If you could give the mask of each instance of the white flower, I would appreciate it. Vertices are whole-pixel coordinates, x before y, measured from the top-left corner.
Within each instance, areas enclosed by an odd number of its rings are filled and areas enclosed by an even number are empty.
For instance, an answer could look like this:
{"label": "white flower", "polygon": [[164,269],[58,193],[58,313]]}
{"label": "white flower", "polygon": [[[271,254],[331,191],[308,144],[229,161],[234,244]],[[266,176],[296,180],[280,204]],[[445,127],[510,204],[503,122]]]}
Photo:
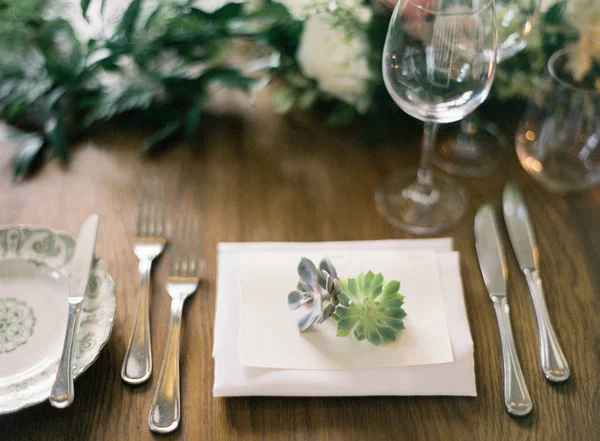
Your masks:
{"label": "white flower", "polygon": [[300,18],[306,14],[306,10],[313,4],[313,0],[276,0],[285,6],[289,11],[293,17]]}
{"label": "white flower", "polygon": [[568,67],[572,74],[575,80],[580,81],[587,75],[592,66],[592,60],[600,61],[600,3],[596,0],[571,0],[567,5],[565,14],[568,22],[578,31],[579,35],[578,41],[572,45],[573,52],[569,60]]}
{"label": "white flower", "polygon": [[304,74],[308,77],[316,80],[320,90],[330,95],[355,106],[359,112],[363,113],[367,111],[370,103],[369,84],[374,77],[369,68],[367,54],[369,49],[364,32],[353,32],[330,24],[329,17],[326,13],[312,15],[306,20],[297,55],[297,60]]}
{"label": "white flower", "polygon": [[359,0],[275,0],[277,1],[285,6],[293,17],[300,19],[307,18],[315,13],[333,11],[339,7],[350,9],[352,9],[356,19],[366,24],[371,19],[372,13],[371,9],[363,6]]}
{"label": "white flower", "polygon": [[560,0],[541,0],[540,5],[540,10],[543,12],[547,11],[550,7],[554,6]]}

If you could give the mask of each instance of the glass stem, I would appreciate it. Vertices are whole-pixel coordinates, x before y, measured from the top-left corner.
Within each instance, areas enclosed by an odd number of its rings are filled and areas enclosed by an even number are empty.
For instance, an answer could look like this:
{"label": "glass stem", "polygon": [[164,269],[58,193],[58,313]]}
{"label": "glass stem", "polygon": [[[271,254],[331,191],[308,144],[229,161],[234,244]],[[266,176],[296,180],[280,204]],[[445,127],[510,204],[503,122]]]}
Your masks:
{"label": "glass stem", "polygon": [[474,112],[462,119],[460,125],[462,134],[467,135],[473,135],[477,132],[479,125],[479,119],[476,113]]}
{"label": "glass stem", "polygon": [[436,139],[437,132],[440,124],[429,122],[424,122],[424,134],[422,144],[422,149],[420,163],[417,178],[418,184],[423,188],[424,192],[430,194],[433,190],[433,177],[430,163],[430,159]]}

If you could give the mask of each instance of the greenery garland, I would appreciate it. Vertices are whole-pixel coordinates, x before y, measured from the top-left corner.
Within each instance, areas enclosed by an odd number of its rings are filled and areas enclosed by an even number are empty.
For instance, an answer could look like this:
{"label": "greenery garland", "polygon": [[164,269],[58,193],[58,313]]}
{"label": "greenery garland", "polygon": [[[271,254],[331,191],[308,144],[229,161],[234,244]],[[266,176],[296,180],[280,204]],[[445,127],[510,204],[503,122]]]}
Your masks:
{"label": "greenery garland", "polygon": [[[7,123],[27,128],[29,133],[17,137],[21,147],[15,161],[14,174],[15,179],[27,176],[38,166],[56,156],[65,163],[68,159],[69,147],[94,123],[127,113],[130,122],[143,121],[158,128],[139,146],[143,153],[151,153],[178,134],[183,134],[188,142],[192,142],[211,89],[216,83],[247,92],[255,81],[228,64],[224,56],[228,45],[233,38],[263,39],[276,30],[279,23],[291,19],[287,8],[277,3],[267,3],[256,11],[237,3],[230,3],[212,12],[206,12],[183,3],[159,2],[151,13],[142,17],[142,0],[132,0],[112,35],[103,40],[91,39],[85,43],[79,42],[72,24],[62,18],[44,18],[44,12],[50,5],[45,0],[0,0],[0,21],[3,25],[0,52],[0,115]],[[90,1],[81,0],[82,12],[85,16]]]}
{"label": "greenery garland", "polygon": [[[14,179],[26,177],[49,159],[57,157],[64,162],[68,161],[69,148],[95,123],[123,115],[132,123],[147,123],[156,129],[139,145],[142,152],[151,153],[165,145],[176,136],[183,136],[192,146],[204,107],[209,99],[214,86],[218,84],[248,92],[257,82],[256,76],[251,76],[229,58],[232,42],[241,39],[259,45],[268,45],[277,55],[277,61],[260,70],[264,77],[278,76],[279,87],[272,95],[274,108],[283,113],[295,108],[310,109],[323,103],[329,108],[329,124],[346,124],[363,112],[368,121],[369,139],[383,130],[386,119],[400,112],[387,93],[381,79],[380,68],[389,12],[382,12],[373,4],[330,7],[330,2],[313,2],[307,14],[322,14],[332,29],[340,29],[348,35],[364,35],[367,48],[365,58],[372,73],[366,80],[369,100],[364,107],[328,92],[302,69],[298,54],[306,24],[305,17],[294,16],[285,5],[271,0],[243,3],[227,3],[213,11],[197,8],[194,1],[156,1],[149,5],[140,0],[132,0],[109,35],[80,41],[71,22],[52,12],[52,0],[0,0],[0,117],[8,124],[24,128],[26,132],[14,132],[19,149],[15,159]],[[493,93],[500,99],[526,96],[537,81],[550,55],[557,49],[576,39],[578,34],[563,22],[564,0],[544,11],[538,35],[533,36],[527,49],[499,66]],[[81,0],[81,15],[87,17],[90,0]],[[355,14],[360,8],[368,10],[369,20],[363,20]]]}

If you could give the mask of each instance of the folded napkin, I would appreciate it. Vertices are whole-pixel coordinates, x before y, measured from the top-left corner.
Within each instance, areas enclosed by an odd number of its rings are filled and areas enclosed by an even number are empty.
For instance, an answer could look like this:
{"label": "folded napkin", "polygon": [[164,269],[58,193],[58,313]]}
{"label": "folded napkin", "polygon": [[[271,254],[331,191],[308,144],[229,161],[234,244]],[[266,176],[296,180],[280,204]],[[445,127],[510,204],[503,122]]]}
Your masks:
{"label": "folded napkin", "polygon": [[[373,395],[432,395],[477,396],[474,371],[473,345],[464,303],[458,253],[452,251],[452,239],[426,239],[422,240],[396,240],[318,243],[221,243],[218,247],[218,272],[213,354],[215,369],[214,396],[350,396]],[[455,362],[442,364],[355,370],[311,370],[262,368],[243,366],[239,359],[240,273],[240,253],[246,251],[269,250],[303,250],[324,247],[331,250],[356,249],[430,249],[436,251],[453,354]]]}

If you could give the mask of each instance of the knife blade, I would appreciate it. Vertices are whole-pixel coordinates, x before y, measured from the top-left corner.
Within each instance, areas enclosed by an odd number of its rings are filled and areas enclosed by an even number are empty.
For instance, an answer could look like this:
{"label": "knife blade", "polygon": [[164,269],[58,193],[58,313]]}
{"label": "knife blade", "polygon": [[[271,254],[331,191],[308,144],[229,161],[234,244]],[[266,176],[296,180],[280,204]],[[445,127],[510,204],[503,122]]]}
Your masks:
{"label": "knife blade", "polygon": [[551,322],[546,303],[542,286],[542,280],[539,274],[539,253],[528,211],[518,186],[514,183],[510,183],[505,186],[503,194],[503,210],[505,222],[513,249],[520,267],[526,279],[536,315],[541,365],[543,373],[548,380],[554,382],[564,382],[570,377],[570,369]]}
{"label": "knife blade", "polygon": [[495,211],[491,205],[485,205],[478,210],[474,223],[475,246],[482,275],[495,311],[500,334],[503,360],[504,403],[509,414],[516,416],[526,416],[532,409],[532,402],[523,375],[516,350],[510,322],[510,311],[507,300],[506,282],[507,278],[507,268],[502,245],[495,219]]}
{"label": "knife blade", "polygon": [[70,276],[70,285],[68,301],[69,307],[67,326],[62,353],[56,377],[49,400],[52,406],[59,408],[65,408],[73,402],[74,396],[72,365],[72,358],[75,339],[75,334],[78,324],[80,311],[84,298],[93,262],[96,239],[99,219],[97,215],[90,215],[82,226],[78,238]]}

